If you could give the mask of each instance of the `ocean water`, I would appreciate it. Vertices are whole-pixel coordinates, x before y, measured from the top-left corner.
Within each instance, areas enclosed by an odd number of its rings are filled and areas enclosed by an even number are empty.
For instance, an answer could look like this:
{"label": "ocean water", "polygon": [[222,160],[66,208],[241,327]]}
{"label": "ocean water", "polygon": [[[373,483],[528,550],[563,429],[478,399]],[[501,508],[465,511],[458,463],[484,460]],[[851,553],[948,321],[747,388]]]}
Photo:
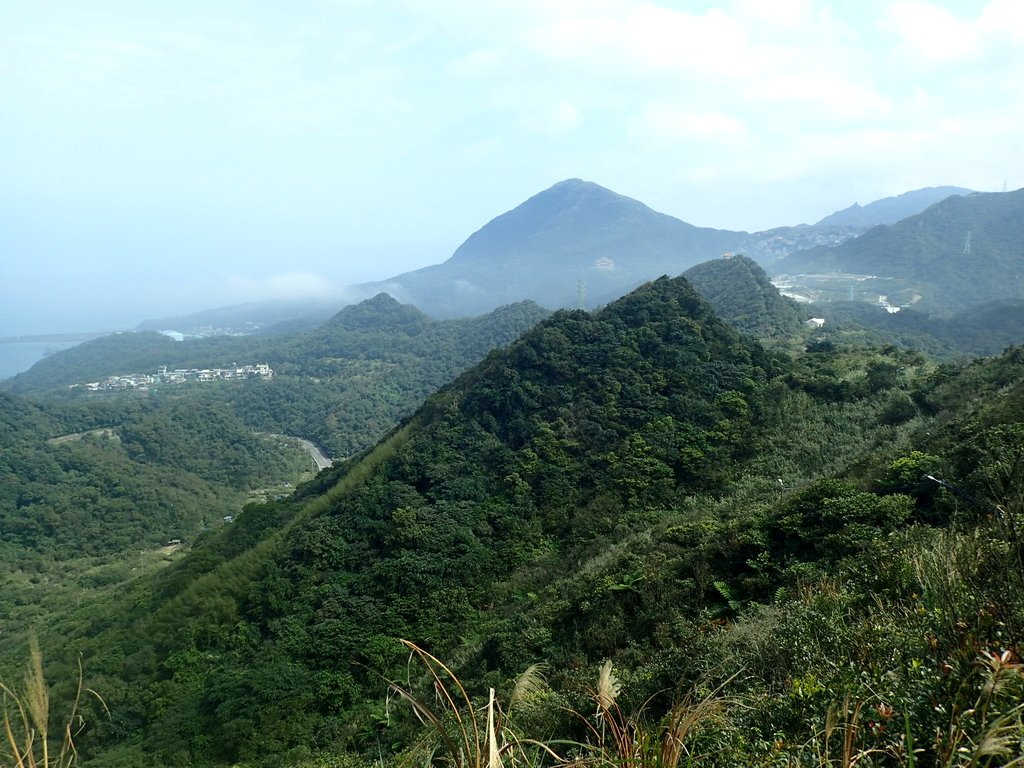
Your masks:
{"label": "ocean water", "polygon": [[50,341],[44,342],[33,341],[29,342],[8,342],[0,343],[0,379],[5,379],[27,370],[48,354],[75,346],[78,342],[64,342]]}

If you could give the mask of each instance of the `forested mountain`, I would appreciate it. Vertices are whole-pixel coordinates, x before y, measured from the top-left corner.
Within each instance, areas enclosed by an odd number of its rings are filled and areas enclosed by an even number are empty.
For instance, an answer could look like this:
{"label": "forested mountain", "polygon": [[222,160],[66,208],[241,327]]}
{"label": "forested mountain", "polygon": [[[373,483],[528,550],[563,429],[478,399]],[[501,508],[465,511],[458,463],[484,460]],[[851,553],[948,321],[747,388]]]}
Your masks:
{"label": "forested mountain", "polygon": [[805,318],[805,312],[792,300],[782,296],[761,267],[745,256],[737,255],[732,257],[708,261],[690,268],[682,274],[710,304],[718,315],[739,331],[760,338],[776,338],[789,336],[797,332]]}
{"label": "forested mountain", "polygon": [[385,293],[380,294],[359,304],[344,308],[326,322],[325,327],[343,329],[347,331],[369,331],[386,333],[396,331],[409,335],[415,335],[423,331],[432,324],[432,320],[426,315],[414,306],[400,303]]}
{"label": "forested mountain", "polygon": [[[1016,523],[1020,507],[1024,356],[1020,350],[963,369],[934,367],[919,355],[889,350],[817,348],[795,359],[771,354],[726,326],[683,278],[657,280],[597,313],[559,312],[443,389],[374,449],[322,473],[288,500],[248,508],[238,521],[110,607],[94,607],[53,628],[70,655],[83,651],[91,686],[103,691],[112,716],[88,709],[90,728],[79,740],[89,766],[359,764],[414,745],[423,721],[383,707],[388,678],[405,680],[429,702],[440,684],[407,664],[404,636],[452,663],[473,696],[493,686],[507,703],[515,676],[536,662],[548,663],[547,681],[510,711],[501,738],[518,722],[521,736],[568,738],[554,748],[571,753],[588,741],[597,761],[619,759],[600,728],[630,728],[653,761],[677,689],[676,712],[688,715],[685,749],[713,765],[816,764],[843,752],[865,765],[943,764],[942,750],[987,746],[976,765],[1020,755],[1023,676],[1010,639],[1024,632],[1024,585]],[[596,702],[604,720],[592,721],[594,680],[605,659],[617,670]],[[623,718],[646,703],[647,715],[630,724]]]}
{"label": "forested mountain", "polygon": [[312,464],[298,445],[255,433],[223,407],[192,402],[137,402],[119,404],[59,405],[33,402],[0,392],[0,546],[6,566],[44,555],[61,559],[107,554],[164,544],[170,538],[194,539],[202,530],[221,523],[221,517],[236,513],[250,490],[275,486],[280,493],[284,482],[297,480]]}
{"label": "forested mountain", "polygon": [[220,403],[247,424],[262,431],[290,434],[315,441],[332,456],[347,456],[369,446],[426,397],[495,347],[508,343],[549,313],[530,301],[503,307],[481,317],[437,322],[383,294],[360,304],[347,307],[313,331],[279,336],[216,337],[178,342],[156,333],[122,333],[87,342],[44,359],[29,370],[3,383],[11,392],[71,396],[83,390],[67,388],[118,374],[155,372],[161,364],[171,368],[216,368],[248,363],[269,363],[275,372],[273,379],[195,386],[189,395],[207,403]]}
{"label": "forested mountain", "polygon": [[814,306],[814,312],[826,320],[825,326],[816,334],[819,339],[835,339],[845,343],[858,342],[862,343],[893,344],[926,352],[939,358],[958,357],[962,359],[975,356],[998,354],[1008,347],[1024,343],[1024,300],[1011,299],[980,304],[948,318],[935,317],[910,309],[892,314],[878,306],[863,302],[830,302]]}
{"label": "forested mountain", "polygon": [[[276,766],[311,768],[434,761],[448,743],[454,765],[469,763],[453,714],[433,720],[428,709],[458,687],[411,664],[403,637],[452,664],[475,702],[493,687],[504,706],[497,731],[509,759],[537,737],[572,761],[679,768],[687,757],[709,765],[997,766],[1024,756],[1024,675],[1017,638],[1024,636],[1024,453],[1024,351],[1016,347],[991,360],[939,365],[904,345],[955,355],[966,336],[994,351],[1013,340],[1019,301],[1005,301],[941,321],[911,311],[883,319],[868,306],[834,304],[823,332],[804,350],[798,308],[781,298],[754,262],[739,256],[698,265],[684,278],[659,278],[596,312],[546,311],[528,301],[474,319],[440,321],[383,293],[342,310],[309,332],[180,342],[144,332],[98,339],[49,359],[5,386],[47,401],[0,393],[0,548],[4,556],[0,663],[37,633],[51,664],[55,710],[74,697],[77,661],[103,700],[82,700],[86,729],[76,736],[85,767]],[[489,257],[505,249],[526,265],[546,252],[523,234],[531,231],[569,261],[615,241],[603,225],[650,221],[663,234],[631,243],[645,258],[692,230],[595,185],[567,181],[485,227],[451,260],[484,274]],[[275,378],[79,399],[67,385],[156,366],[209,367],[259,361],[273,365]],[[916,231],[901,224],[877,230],[932,243],[943,226],[985,220],[1001,233],[1020,194],[947,199],[922,214]],[[286,497],[283,484],[298,459],[270,431],[307,436],[341,459]],[[393,679],[426,702],[415,716],[395,706]],[[57,604],[37,601],[70,570]],[[618,256],[596,269],[625,277]],[[587,296],[616,286],[586,278]],[[238,507],[250,489],[271,501]],[[437,743],[424,734],[425,721],[446,732]],[[186,550],[158,547],[172,537],[187,538]],[[774,340],[771,352],[735,329]]]}
{"label": "forested mountain", "polygon": [[[210,749],[229,761],[253,750],[277,750],[305,742],[343,712],[362,708],[377,683],[361,668],[389,670],[402,654],[391,638],[405,633],[452,652],[456,638],[480,633],[480,609],[494,600],[493,585],[515,570],[557,555],[580,557],[577,547],[618,527],[622,516],[670,505],[680,491],[718,488],[751,451],[751,403],[771,364],[757,347],[744,342],[718,319],[685,281],[662,279],[594,316],[579,312],[558,314],[430,399],[413,419],[365,458],[320,476],[314,489],[336,487],[300,514],[272,508],[242,516],[219,547],[224,563],[198,552],[155,586],[156,602],[143,608],[141,641],[163,659],[178,658],[188,666],[187,680],[172,663],[172,678],[161,684],[161,708],[176,700],[171,720],[122,700],[122,717],[143,718],[154,745],[173,752],[164,759],[181,764]],[[203,644],[242,621],[255,646],[207,647]],[[236,716],[253,723],[254,731],[209,715],[223,706],[253,707],[259,698],[265,714],[250,709]],[[142,668],[138,680],[125,681],[145,698],[154,670]],[[234,686],[244,679],[256,698],[228,703],[243,693]],[[283,687],[266,701],[267,684]],[[193,626],[186,634],[171,628]]]}
{"label": "forested mountain", "polygon": [[878,227],[835,248],[817,248],[792,254],[774,266],[775,272],[788,274],[839,271],[891,279],[890,303],[908,305],[935,315],[947,317],[977,304],[995,300],[1019,298],[1024,290],[1024,193],[1023,189],[1012,192],[954,196],[932,206],[922,213],[888,226]]}
{"label": "forested mountain", "polygon": [[611,301],[643,282],[664,274],[677,275],[690,266],[739,248],[750,239],[747,233],[700,228],[654,211],[638,201],[617,194],[594,183],[573,179],[558,183],[488,223],[468,238],[446,262],[361,287],[370,292],[384,290],[434,317],[457,317],[478,314],[507,303],[529,299],[551,308],[578,306],[579,284],[584,282],[587,295]]}
{"label": "forested mountain", "polygon": [[893,224],[905,218],[920,213],[931,205],[952,196],[962,196],[972,194],[972,190],[953,186],[941,186],[920,189],[881,199],[863,206],[856,203],[845,209],[833,213],[817,222],[816,227],[860,227],[866,229],[881,225]]}

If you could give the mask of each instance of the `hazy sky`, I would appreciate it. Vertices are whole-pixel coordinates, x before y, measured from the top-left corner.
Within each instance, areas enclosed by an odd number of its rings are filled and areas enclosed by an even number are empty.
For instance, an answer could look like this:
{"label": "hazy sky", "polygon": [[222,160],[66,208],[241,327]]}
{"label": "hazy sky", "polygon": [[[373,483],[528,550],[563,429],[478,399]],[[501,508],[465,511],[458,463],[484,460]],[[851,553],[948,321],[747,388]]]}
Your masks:
{"label": "hazy sky", "polygon": [[444,260],[473,230],[551,184],[570,176],[591,180],[696,225],[751,230],[815,221],[834,210],[924,186],[952,184],[990,191],[1024,186],[1024,2],[734,0],[730,3],[617,0],[290,0],[286,2],[107,0],[0,0],[0,334],[129,327],[144,319],[272,296],[321,294]]}

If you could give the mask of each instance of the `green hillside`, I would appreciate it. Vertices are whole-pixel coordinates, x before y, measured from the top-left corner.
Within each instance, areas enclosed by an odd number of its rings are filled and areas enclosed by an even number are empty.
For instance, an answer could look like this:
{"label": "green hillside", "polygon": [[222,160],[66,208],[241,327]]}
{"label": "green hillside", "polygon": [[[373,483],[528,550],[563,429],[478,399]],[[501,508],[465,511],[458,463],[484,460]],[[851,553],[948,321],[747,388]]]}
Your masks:
{"label": "green hillside", "polygon": [[9,563],[43,555],[59,559],[108,554],[161,545],[171,538],[195,539],[202,529],[221,524],[221,517],[237,512],[251,490],[282,485],[309,472],[310,460],[297,445],[254,432],[222,407],[182,401],[126,403],[114,408],[106,404],[70,406],[36,403],[0,392],[0,541]]}
{"label": "green hillside", "polygon": [[549,313],[530,301],[502,307],[482,317],[437,322],[383,294],[344,309],[313,331],[277,336],[218,337],[177,342],[159,334],[142,332],[118,334],[87,342],[44,359],[27,371],[3,383],[8,392],[53,397],[97,397],[69,387],[118,374],[155,372],[163,364],[170,369],[231,367],[235,364],[269,363],[276,375],[271,379],[215,383],[191,387],[178,393],[226,409],[251,427],[263,431],[298,436],[317,442],[331,457],[347,456],[369,447],[429,394],[481,359],[492,348],[508,343]]}
{"label": "green hillside", "polygon": [[1023,189],[1012,192],[954,196],[932,206],[922,213],[889,226],[878,227],[834,249],[819,248],[792,254],[774,265],[775,272],[785,274],[840,272],[877,276],[892,279],[886,288],[890,303],[906,305],[939,316],[947,317],[978,304],[996,300],[1020,298],[1024,291],[1024,195]]}
{"label": "green hillside", "polygon": [[[289,494],[296,483],[313,476],[311,458],[293,441],[254,432],[221,406],[184,401],[56,404],[35,402],[0,392],[0,680],[9,684],[16,678],[27,635],[68,620],[80,607],[104,604],[138,578],[168,565],[199,539],[222,527],[250,501]],[[0,748],[0,764],[7,764]]]}
{"label": "green hillside", "polygon": [[702,263],[691,268],[682,274],[711,305],[717,314],[739,331],[762,339],[789,337],[799,330],[804,319],[804,311],[792,300],[781,296],[763,269],[752,260],[741,254],[727,259],[718,259]]}
{"label": "green hillside", "polygon": [[831,339],[849,343],[853,342],[897,345],[926,352],[938,358],[966,358],[979,355],[996,355],[1011,346],[1024,343],[1024,300],[1003,300],[983,303],[947,318],[935,317],[911,309],[892,314],[882,308],[863,302],[836,301],[815,305],[814,312],[826,320],[826,325],[815,334],[817,339]]}
{"label": "green hillside", "polygon": [[[500,732],[560,741],[553,749],[608,764],[655,758],[669,709],[694,715],[683,752],[711,765],[839,765],[844,751],[860,765],[953,765],[948,756],[999,766],[1024,753],[1021,696],[1024,680],[1013,645],[1024,629],[1024,574],[1019,567],[1024,356],[1020,350],[963,368],[930,366],[921,355],[861,348],[816,349],[794,359],[768,354],[727,327],[683,279],[660,279],[595,314],[561,311],[442,390],[375,448],[320,475],[289,500],[249,508],[236,522],[115,604],[82,610],[43,638],[46,644],[84,653],[89,683],[104,693],[112,716],[89,710],[90,730],[79,740],[88,765],[357,765],[402,753],[411,761],[427,731],[405,708],[384,709],[388,676],[433,700],[432,685],[396,638],[404,636],[452,664],[474,697],[494,687],[507,705],[516,676],[536,662],[547,663],[546,681],[510,713]],[[598,668],[611,659],[617,682],[592,715]],[[640,753],[619,754],[612,733],[630,732]]]}

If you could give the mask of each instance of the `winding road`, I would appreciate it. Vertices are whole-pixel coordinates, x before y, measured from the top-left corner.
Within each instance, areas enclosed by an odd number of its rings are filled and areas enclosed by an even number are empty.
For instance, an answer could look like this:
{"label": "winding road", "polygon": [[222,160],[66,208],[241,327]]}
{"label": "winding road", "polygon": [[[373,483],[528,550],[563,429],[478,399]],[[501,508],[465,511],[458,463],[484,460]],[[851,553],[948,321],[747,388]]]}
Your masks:
{"label": "winding road", "polygon": [[295,438],[310,455],[317,467],[318,472],[332,465],[332,460],[324,455],[317,446],[307,439]]}

